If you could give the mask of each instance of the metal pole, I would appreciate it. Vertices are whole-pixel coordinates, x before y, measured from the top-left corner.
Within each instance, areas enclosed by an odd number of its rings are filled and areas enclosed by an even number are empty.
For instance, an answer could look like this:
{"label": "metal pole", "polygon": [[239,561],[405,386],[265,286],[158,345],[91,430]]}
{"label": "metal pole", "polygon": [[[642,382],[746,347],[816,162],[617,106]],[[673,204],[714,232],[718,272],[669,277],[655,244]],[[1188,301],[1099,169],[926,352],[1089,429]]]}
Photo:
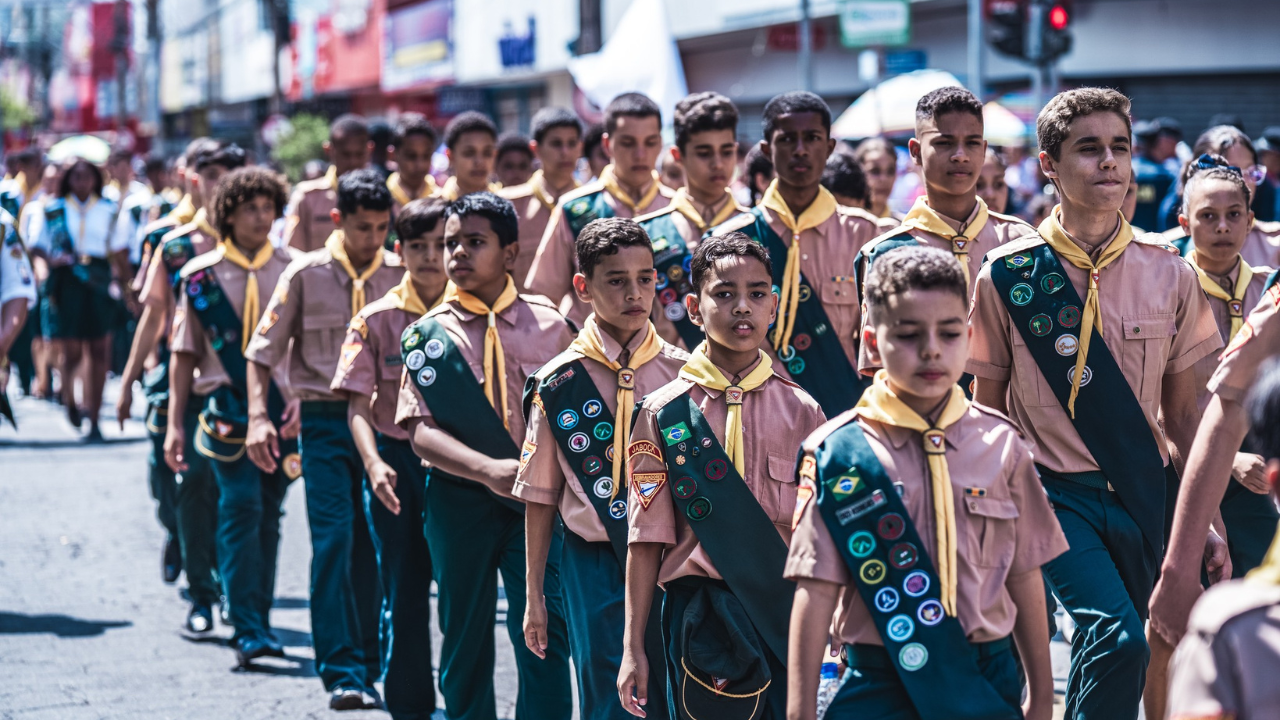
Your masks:
{"label": "metal pole", "polygon": [[1028,9],[1028,20],[1025,39],[1026,57],[1033,63],[1033,100],[1037,109],[1042,108],[1046,101],[1045,92],[1043,58],[1043,33],[1046,11],[1046,6],[1039,0],[1033,0]]}
{"label": "metal pole", "polygon": [[116,80],[116,131],[123,131],[127,124],[126,93],[126,84],[128,76],[129,48],[130,44],[129,5],[127,0],[117,0],[113,13],[114,25],[114,40]]}
{"label": "metal pole", "polygon": [[798,46],[798,56],[800,79],[800,87],[806,91],[813,91],[812,37],[809,0],[800,0],[801,17],[798,28],[799,39]]}
{"label": "metal pole", "polygon": [[967,63],[968,85],[971,92],[981,100],[984,95],[984,46],[982,0],[968,0],[968,28]]}

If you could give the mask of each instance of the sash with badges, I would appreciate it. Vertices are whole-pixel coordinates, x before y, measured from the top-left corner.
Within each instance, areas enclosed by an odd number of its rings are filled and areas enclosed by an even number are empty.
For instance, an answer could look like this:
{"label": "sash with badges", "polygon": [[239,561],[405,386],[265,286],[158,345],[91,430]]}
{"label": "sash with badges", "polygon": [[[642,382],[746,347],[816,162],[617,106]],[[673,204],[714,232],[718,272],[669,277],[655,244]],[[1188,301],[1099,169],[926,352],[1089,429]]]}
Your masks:
{"label": "sash with badges", "polygon": [[[657,411],[656,418],[663,441],[662,457],[666,463],[676,510],[686,515],[697,539],[750,618],[758,634],[781,662],[786,663],[788,634],[795,583],[782,577],[788,549],[780,535],[691,398],[686,393]],[[668,477],[648,478],[632,475],[639,500],[646,506]],[[726,389],[726,402],[735,403],[734,388]],[[743,393],[739,387],[735,402],[741,403]],[[657,455],[655,446],[645,452]]]}
{"label": "sash with badges", "polygon": [[74,240],[71,235],[67,224],[65,200],[61,198],[57,198],[46,205],[44,210],[46,223],[44,231],[49,234],[49,253],[51,265],[62,266],[75,264],[77,260]]}
{"label": "sash with badges", "polygon": [[[468,363],[446,331],[429,315],[413,323],[402,333],[401,346],[406,372],[431,411],[433,420],[440,429],[461,441],[471,449],[496,459],[516,459],[521,455],[497,413],[490,404]],[[429,479],[437,478],[468,486],[480,484],[441,471],[437,468],[430,468]],[[523,513],[523,503],[493,494],[497,500],[514,511]]]}
{"label": "sash with badges", "polygon": [[657,273],[655,287],[657,298],[662,307],[664,315],[674,326],[687,348],[694,348],[704,340],[703,330],[692,322],[688,317],[683,300],[693,290],[689,280],[692,256],[672,218],[673,212],[661,214],[639,223],[650,237],[654,253],[654,266]]}
{"label": "sash with badges", "polygon": [[[1157,556],[1163,552],[1166,472],[1160,451],[1151,433],[1133,430],[1149,428],[1146,417],[1130,385],[1101,335],[1093,334],[1075,405],[1073,426]],[[991,279],[1014,325],[1062,407],[1067,410],[1075,370],[1083,303],[1067,277],[1059,258],[1046,243],[992,262]]]}
{"label": "sash with badges", "polygon": [[174,224],[164,224],[156,228],[145,234],[142,240],[141,247],[142,257],[152,257],[161,244],[164,236],[176,229],[179,226]]}
{"label": "sash with badges", "polygon": [[859,251],[855,263],[858,291],[861,299],[867,274],[875,260],[889,251],[903,247],[920,246],[919,240],[914,236],[910,234],[910,228],[900,226],[894,230],[873,241]]}
{"label": "sash with badges", "polygon": [[19,194],[13,191],[6,191],[0,194],[0,208],[11,215],[15,218],[19,217],[21,208],[21,200]]}
{"label": "sash with badges", "polygon": [[[616,489],[610,473],[614,458],[613,441],[614,421],[599,390],[588,374],[578,353],[567,351],[547,365],[551,370],[540,371],[528,379],[524,394],[524,414],[528,419],[533,405],[538,405],[546,416],[557,444],[569,464],[606,531],[611,545],[625,573],[628,540],[627,499],[625,488]],[[634,386],[635,371],[628,367],[618,371],[618,383]],[[526,441],[521,451],[522,466],[537,447]]]}
{"label": "sash with badges", "polygon": [[[865,384],[852,366],[839,340],[832,331],[831,323],[819,298],[814,297],[812,287],[801,273],[797,314],[790,346],[781,349],[778,356],[795,382],[803,387],[820,405],[827,416],[832,417],[855,406],[862,393]],[[744,227],[731,227],[765,246],[774,260],[773,267],[774,292],[778,294],[784,281],[785,263],[777,261],[787,257],[788,247],[765,220],[761,209],[758,205],[749,212],[754,221]],[[708,231],[707,236],[722,234],[721,226]],[[732,219],[727,225],[738,225]]]}
{"label": "sash with badges", "polygon": [[[182,280],[180,288],[189,297],[189,304],[204,330],[231,383],[218,388],[210,395],[206,406],[199,416],[199,425],[194,442],[196,451],[208,458],[221,462],[235,462],[244,455],[248,423],[247,380],[247,362],[241,350],[242,336],[242,322],[210,268],[204,267],[192,272]],[[297,448],[297,439],[283,439],[279,440],[281,456],[280,469],[288,479],[293,480],[301,475],[301,463]],[[273,423],[280,424],[286,403],[273,380],[268,388],[268,413]]]}
{"label": "sash with badges", "polygon": [[940,600],[940,582],[935,566],[897,491],[854,419],[830,434],[816,450],[813,458],[804,457],[799,474],[813,479],[816,489],[816,508],[848,568],[911,701],[922,720],[1022,720],[1021,709],[1009,705],[982,674],[958,618],[947,616]]}
{"label": "sash with badges", "polygon": [[583,228],[592,221],[597,219],[614,217],[614,211],[605,200],[605,191],[601,189],[596,192],[567,201],[562,204],[562,208],[565,218],[575,238],[579,235]]}
{"label": "sash with badges", "polygon": [[[150,435],[156,438],[164,437],[166,430],[167,406],[169,394],[169,340],[166,334],[160,338],[157,345],[157,364],[143,375],[141,383],[146,395],[148,409],[145,424]],[[174,238],[164,245],[160,258],[168,274],[166,277],[176,298],[181,291],[181,281],[180,272],[183,266],[194,257],[194,250],[189,236]],[[134,212],[140,211],[142,207],[133,207]]]}

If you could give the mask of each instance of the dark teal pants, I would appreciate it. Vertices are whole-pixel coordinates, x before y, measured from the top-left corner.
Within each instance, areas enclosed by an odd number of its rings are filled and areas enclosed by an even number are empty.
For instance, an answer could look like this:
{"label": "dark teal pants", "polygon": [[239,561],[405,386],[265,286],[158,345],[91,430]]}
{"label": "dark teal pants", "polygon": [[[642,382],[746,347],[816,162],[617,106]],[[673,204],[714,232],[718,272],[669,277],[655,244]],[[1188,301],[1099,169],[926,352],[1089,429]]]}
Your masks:
{"label": "dark teal pants", "polygon": [[1219,508],[1227,531],[1229,549],[1233,567],[1233,578],[1240,578],[1261,564],[1275,535],[1280,516],[1270,495],[1253,493],[1232,478]]}
{"label": "dark teal pants", "polygon": [[424,497],[426,486],[426,471],[408,441],[378,435],[378,454],[397,474],[395,493],[401,507],[399,515],[392,514],[373,493],[366,476],[363,498],[365,514],[370,528],[381,580],[382,600],[380,637],[384,689],[383,696],[387,710],[395,720],[428,720],[437,707],[432,661],[430,588],[432,579],[432,562],[423,530]]}
{"label": "dark teal pants", "polygon": [[165,461],[164,456],[165,435],[150,435],[151,447],[148,459],[148,482],[150,493],[157,504],[156,510],[157,518],[171,538],[178,538],[176,510],[176,494],[177,490],[175,474]]}
{"label": "dark teal pants", "polygon": [[269,614],[274,598],[282,507],[290,480],[279,469],[274,473],[263,473],[245,454],[233,462],[212,462],[219,491],[217,544],[220,573],[229,607],[229,616],[234,627],[233,644],[244,638],[264,640],[271,639]]}
{"label": "dark teal pants", "polygon": [[1140,528],[1113,491],[1086,487],[1071,481],[1045,476],[1041,478],[1070,547],[1064,554],[1046,564],[1042,570],[1052,590],[1078,626],[1072,638],[1071,659],[1067,682],[1065,719],[1072,720],[1092,720],[1136,718],[1145,683],[1150,651],[1144,635],[1144,623],[1160,560],[1145,541]]}
{"label": "dark teal pants", "polygon": [[206,399],[193,394],[189,399],[188,410],[184,419],[185,437],[184,459],[188,467],[187,471],[175,475],[175,513],[184,571],[186,575],[190,599],[197,604],[210,606],[218,602],[221,594],[217,575],[216,534],[218,506],[218,485],[213,473],[212,461],[195,450],[194,441],[198,426],[198,417]]}
{"label": "dark teal pants", "polygon": [[317,670],[327,691],[337,688],[368,689],[380,675],[378,628],[380,609],[378,574],[370,533],[363,511],[363,468],[348,426],[345,402],[302,402],[300,449],[313,554],[310,578],[310,611]]}
{"label": "dark teal pants", "polygon": [[545,659],[540,659],[525,646],[522,626],[526,600],[525,543],[524,515],[499,501],[478,483],[432,474],[428,478],[425,506],[425,535],[432,554],[442,636],[440,686],[450,720],[497,720],[494,679],[496,605],[499,575],[507,598],[506,628],[515,652],[519,691],[515,711],[515,720],[565,720],[573,715],[568,644],[560,586],[561,539],[557,533],[549,553],[544,587],[548,617],[548,646]]}
{"label": "dark teal pants", "polygon": [[[831,720],[921,720],[887,652],[881,646],[857,646],[857,655],[850,658],[850,668],[856,672],[840,688],[827,710],[825,717]],[[1001,696],[1013,707],[1020,706],[1023,683],[1020,678],[1010,640],[1006,640],[974,647],[975,657],[979,670]],[[999,651],[986,652],[985,647],[999,646]],[[963,703],[963,698],[956,698],[956,703]]]}

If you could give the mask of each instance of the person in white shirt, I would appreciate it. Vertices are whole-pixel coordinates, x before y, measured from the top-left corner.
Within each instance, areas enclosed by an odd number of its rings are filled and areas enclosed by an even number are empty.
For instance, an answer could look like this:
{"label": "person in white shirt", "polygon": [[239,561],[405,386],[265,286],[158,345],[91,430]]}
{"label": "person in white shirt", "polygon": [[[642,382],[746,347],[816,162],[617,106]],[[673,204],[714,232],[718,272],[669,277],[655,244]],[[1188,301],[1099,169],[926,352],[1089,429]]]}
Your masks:
{"label": "person in white shirt", "polygon": [[0,394],[3,394],[8,384],[9,374],[8,352],[21,332],[29,312],[36,300],[36,293],[33,272],[21,240],[14,227],[16,222],[7,211],[0,211]]}

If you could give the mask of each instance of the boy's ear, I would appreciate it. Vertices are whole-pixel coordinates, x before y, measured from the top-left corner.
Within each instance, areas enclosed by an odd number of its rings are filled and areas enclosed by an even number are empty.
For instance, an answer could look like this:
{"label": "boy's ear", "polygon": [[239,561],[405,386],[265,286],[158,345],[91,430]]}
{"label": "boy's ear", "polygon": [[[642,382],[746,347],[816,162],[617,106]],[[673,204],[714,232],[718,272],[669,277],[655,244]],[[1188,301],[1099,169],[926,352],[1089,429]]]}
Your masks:
{"label": "boy's ear", "polygon": [[1056,170],[1054,161],[1047,151],[1040,151],[1039,158],[1041,169],[1046,178],[1053,179],[1057,179],[1058,175]]}
{"label": "boy's ear", "polygon": [[1280,459],[1273,458],[1268,461],[1264,470],[1267,483],[1270,488],[1273,500],[1280,499]]}
{"label": "boy's ear", "polygon": [[772,291],[772,300],[769,320],[769,324],[772,325],[777,321],[778,315],[778,310],[780,303],[780,297],[778,293]]}
{"label": "boy's ear", "polygon": [[332,149],[332,144],[328,139],[322,143],[322,148],[326,155],[330,153]]}
{"label": "boy's ear", "polygon": [[342,213],[336,208],[330,209],[330,216],[332,221],[336,226],[340,226],[342,222]]}
{"label": "boy's ear", "polygon": [[921,145],[917,139],[913,137],[908,142],[908,151],[910,156],[917,166],[922,166]]}
{"label": "boy's ear", "polygon": [[685,296],[684,301],[687,313],[689,318],[692,323],[699,327],[704,327],[703,319],[701,313],[698,297],[696,293],[691,293]]}
{"label": "boy's ear", "polygon": [[578,300],[584,303],[590,304],[592,300],[591,292],[587,284],[587,278],[583,273],[579,272],[573,276],[572,285]]}
{"label": "boy's ear", "polygon": [[867,349],[868,359],[871,363],[878,366],[882,366],[882,363],[878,346],[878,342],[875,331],[874,326],[870,325],[865,325],[862,332],[862,345]]}
{"label": "boy's ear", "polygon": [[1189,223],[1189,218],[1185,215],[1179,212],[1178,219],[1179,225],[1184,233],[1185,233],[1189,236],[1190,234]]}
{"label": "boy's ear", "polygon": [[509,273],[513,271],[515,267],[515,262],[518,255],[519,247],[519,242],[513,242],[502,249],[505,268]]}

